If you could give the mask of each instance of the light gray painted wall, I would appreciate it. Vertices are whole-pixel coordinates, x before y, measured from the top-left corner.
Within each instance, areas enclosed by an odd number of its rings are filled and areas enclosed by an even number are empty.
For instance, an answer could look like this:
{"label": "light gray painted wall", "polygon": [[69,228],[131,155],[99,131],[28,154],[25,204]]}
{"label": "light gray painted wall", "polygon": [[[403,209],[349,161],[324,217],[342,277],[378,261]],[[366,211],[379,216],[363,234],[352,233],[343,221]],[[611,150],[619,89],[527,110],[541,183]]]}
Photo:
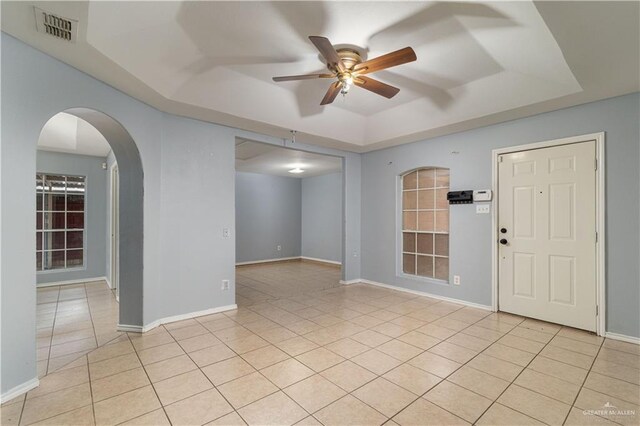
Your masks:
{"label": "light gray painted wall", "polygon": [[87,185],[85,204],[85,244],[85,267],[79,270],[67,271],[45,271],[37,273],[37,283],[41,284],[61,281],[85,279],[105,276],[105,252],[107,243],[106,234],[106,191],[107,171],[102,169],[102,164],[106,159],[93,156],[78,155],[37,150],[37,171],[45,173],[55,173],[85,176]]}
{"label": "light gray painted wall", "polygon": [[105,228],[105,239],[106,243],[105,258],[105,276],[111,284],[112,267],[111,264],[111,222],[112,210],[111,187],[111,169],[114,164],[116,164],[116,160],[113,151],[110,151],[106,159],[107,169],[105,174],[106,178],[106,205]]}
{"label": "light gray painted wall", "polygon": [[[236,172],[236,180],[235,191],[236,199],[235,208],[236,230],[236,263],[301,256],[301,179],[254,173]],[[277,250],[277,245],[281,245],[281,251]]]}
{"label": "light gray painted wall", "polygon": [[[137,324],[146,325],[163,318],[234,304],[235,221],[234,168],[234,144],[236,136],[281,146],[291,146],[291,142],[250,132],[179,117],[159,111],[2,33],[1,37],[2,49],[2,117],[0,154],[1,294],[1,389],[3,393],[36,378],[36,309],[35,238],[23,238],[33,234],[35,219],[35,197],[23,196],[34,191],[33,178],[36,172],[36,146],[41,127],[56,113],[80,106],[101,111],[121,123],[135,141],[143,165],[144,179],[143,217],[144,235],[143,270],[139,271],[144,297],[141,305],[128,305],[121,296],[120,311]],[[296,149],[344,157],[346,230],[343,243],[349,252],[343,272],[343,279],[354,279],[360,277],[360,155],[296,143]],[[220,279],[230,279],[231,291],[221,292]],[[226,227],[231,228],[231,238],[223,239],[221,230]],[[121,179],[124,164],[119,159]]]}
{"label": "light gray painted wall", "polygon": [[396,196],[398,176],[405,171],[422,166],[441,166],[451,168],[451,190],[491,188],[491,149],[606,131],[606,185],[607,315],[607,331],[640,337],[640,290],[639,257],[640,177],[639,173],[640,133],[638,122],[640,115],[640,95],[636,93],[465,132],[364,154],[362,158],[362,245],[363,253],[362,278],[485,305],[491,305],[491,215],[476,215],[474,205],[456,205],[451,207],[450,274],[461,275],[461,286],[456,286],[399,277],[396,272],[397,204]]}
{"label": "light gray painted wall", "polygon": [[301,248],[302,256],[338,262],[342,262],[342,190],[343,186],[342,173],[330,174],[302,179],[302,241]]}

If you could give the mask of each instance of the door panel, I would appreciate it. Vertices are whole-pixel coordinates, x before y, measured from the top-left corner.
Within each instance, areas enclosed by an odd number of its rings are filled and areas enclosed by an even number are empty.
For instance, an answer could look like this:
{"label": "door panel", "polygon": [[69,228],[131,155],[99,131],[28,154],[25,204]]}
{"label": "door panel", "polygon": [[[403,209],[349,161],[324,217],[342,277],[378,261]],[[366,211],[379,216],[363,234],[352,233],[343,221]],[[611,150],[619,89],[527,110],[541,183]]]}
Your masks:
{"label": "door panel", "polygon": [[498,211],[499,228],[505,228],[508,232],[499,234],[499,238],[506,240],[506,244],[499,243],[499,310],[593,331],[596,329],[596,202],[595,141],[580,143],[513,153],[500,156],[498,179],[499,202]]}

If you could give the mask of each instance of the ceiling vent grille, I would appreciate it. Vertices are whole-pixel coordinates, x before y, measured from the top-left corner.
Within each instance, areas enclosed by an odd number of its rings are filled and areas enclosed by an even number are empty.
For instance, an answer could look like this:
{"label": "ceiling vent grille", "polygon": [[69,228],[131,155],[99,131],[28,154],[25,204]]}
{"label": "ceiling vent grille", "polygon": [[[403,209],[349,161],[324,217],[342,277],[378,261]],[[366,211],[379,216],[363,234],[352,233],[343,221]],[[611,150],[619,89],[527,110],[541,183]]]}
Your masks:
{"label": "ceiling vent grille", "polygon": [[76,39],[77,27],[78,21],[72,19],[66,18],[47,12],[35,7],[35,12],[36,24],[38,32],[44,33],[65,41],[75,43]]}

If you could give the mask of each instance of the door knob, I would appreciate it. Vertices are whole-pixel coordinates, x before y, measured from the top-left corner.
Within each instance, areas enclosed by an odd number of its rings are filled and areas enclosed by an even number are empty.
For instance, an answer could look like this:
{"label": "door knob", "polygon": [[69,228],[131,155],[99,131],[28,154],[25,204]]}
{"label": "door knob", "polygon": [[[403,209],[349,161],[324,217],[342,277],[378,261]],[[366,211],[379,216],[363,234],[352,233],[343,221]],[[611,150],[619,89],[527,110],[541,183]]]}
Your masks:
{"label": "door knob", "polygon": [[500,239],[500,244],[505,245],[508,243],[508,240],[503,238],[504,239]]}

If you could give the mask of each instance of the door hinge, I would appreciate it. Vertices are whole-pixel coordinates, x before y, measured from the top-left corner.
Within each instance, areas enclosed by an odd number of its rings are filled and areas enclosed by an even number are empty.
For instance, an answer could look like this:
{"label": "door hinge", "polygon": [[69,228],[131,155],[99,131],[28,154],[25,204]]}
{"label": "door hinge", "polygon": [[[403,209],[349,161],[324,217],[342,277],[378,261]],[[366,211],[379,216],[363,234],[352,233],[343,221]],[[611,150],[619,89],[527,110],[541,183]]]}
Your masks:
{"label": "door hinge", "polygon": [[600,306],[596,305],[596,316],[600,315],[599,314],[599,307]]}
{"label": "door hinge", "polygon": [[503,162],[503,156],[502,155],[498,157],[499,162]]}
{"label": "door hinge", "polygon": [[598,233],[596,230],[595,235],[595,241],[597,244],[598,240]]}
{"label": "door hinge", "polygon": [[595,169],[597,172],[598,168],[598,160],[596,157],[595,162]]}

